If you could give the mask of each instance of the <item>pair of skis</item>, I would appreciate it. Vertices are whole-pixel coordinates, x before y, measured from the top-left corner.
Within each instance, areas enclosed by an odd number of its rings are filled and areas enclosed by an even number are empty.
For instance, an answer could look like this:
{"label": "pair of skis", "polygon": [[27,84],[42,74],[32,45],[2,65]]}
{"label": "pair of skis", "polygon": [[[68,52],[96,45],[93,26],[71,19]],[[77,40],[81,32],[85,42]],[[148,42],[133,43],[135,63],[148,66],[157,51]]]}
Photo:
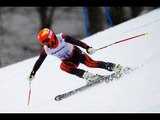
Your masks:
{"label": "pair of skis", "polygon": [[90,83],[75,89],[70,91],[56,96],[55,99],[57,101],[59,101],[69,97],[85,90],[101,83],[104,82],[108,83],[109,82],[120,78],[124,75],[129,73],[134,70],[136,69],[126,68],[118,72],[115,72],[109,75],[103,76],[99,76],[99,78],[93,82]]}

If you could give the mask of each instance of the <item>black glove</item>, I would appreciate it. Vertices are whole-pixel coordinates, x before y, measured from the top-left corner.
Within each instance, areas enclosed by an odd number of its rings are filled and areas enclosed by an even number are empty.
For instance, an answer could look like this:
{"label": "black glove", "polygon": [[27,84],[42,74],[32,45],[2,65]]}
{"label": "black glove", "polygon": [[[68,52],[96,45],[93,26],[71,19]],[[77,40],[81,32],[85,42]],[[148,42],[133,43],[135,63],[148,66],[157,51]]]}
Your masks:
{"label": "black glove", "polygon": [[35,72],[33,70],[30,74],[30,76],[28,78],[29,81],[32,81],[33,80],[35,76]]}

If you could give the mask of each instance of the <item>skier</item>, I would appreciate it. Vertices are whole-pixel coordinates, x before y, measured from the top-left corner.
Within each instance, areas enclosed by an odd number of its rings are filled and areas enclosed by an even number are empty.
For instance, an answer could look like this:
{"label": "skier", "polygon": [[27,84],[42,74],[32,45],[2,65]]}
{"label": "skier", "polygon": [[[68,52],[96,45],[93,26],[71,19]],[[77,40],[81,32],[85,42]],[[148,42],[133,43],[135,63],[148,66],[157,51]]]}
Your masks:
{"label": "skier", "polygon": [[93,47],[89,46],[85,43],[72,37],[63,33],[55,34],[51,29],[45,28],[38,33],[38,38],[39,42],[43,45],[41,52],[41,53],[38,59],[35,63],[31,72],[28,78],[31,82],[34,78],[37,71],[40,67],[43,62],[47,56],[48,55],[52,55],[58,57],[62,62],[60,66],[61,70],[65,71],[66,72],[77,76],[81,78],[86,79],[87,84],[97,79],[98,77],[97,73],[96,75],[95,75],[87,71],[78,68],[79,64],[81,63],[89,67],[96,68],[100,68],[105,69],[109,71],[119,71],[123,68],[120,64],[116,65],[115,63],[99,61],[96,61],[92,59],[84,52],[78,47],[76,46],[79,46],[85,49],[88,54],[92,54],[95,53],[95,49]]}

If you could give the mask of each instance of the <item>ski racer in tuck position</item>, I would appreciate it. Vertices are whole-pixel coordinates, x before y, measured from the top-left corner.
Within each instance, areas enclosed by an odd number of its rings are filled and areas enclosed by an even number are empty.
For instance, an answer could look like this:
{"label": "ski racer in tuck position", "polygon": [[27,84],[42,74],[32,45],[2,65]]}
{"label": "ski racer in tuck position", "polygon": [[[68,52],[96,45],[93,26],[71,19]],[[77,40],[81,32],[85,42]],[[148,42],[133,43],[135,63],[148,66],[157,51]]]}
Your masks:
{"label": "ski racer in tuck position", "polygon": [[37,71],[40,67],[43,62],[47,56],[48,55],[52,55],[57,57],[62,61],[60,66],[61,70],[62,70],[73,75],[75,75],[81,78],[85,79],[87,84],[97,79],[98,77],[97,73],[96,75],[95,75],[89,72],[79,68],[78,67],[80,63],[92,68],[99,68],[104,69],[110,71],[120,71],[123,67],[119,64],[116,65],[115,63],[100,61],[96,61],[91,58],[77,46],[79,46],[84,49],[86,49],[86,51],[88,54],[92,54],[96,52],[96,51],[93,47],[89,46],[85,43],[72,37],[63,33],[55,34],[52,30],[47,28],[43,28],[38,34],[38,38],[39,42],[43,45],[41,51],[40,55],[38,59],[35,63],[31,72],[28,78],[31,82],[34,78]]}

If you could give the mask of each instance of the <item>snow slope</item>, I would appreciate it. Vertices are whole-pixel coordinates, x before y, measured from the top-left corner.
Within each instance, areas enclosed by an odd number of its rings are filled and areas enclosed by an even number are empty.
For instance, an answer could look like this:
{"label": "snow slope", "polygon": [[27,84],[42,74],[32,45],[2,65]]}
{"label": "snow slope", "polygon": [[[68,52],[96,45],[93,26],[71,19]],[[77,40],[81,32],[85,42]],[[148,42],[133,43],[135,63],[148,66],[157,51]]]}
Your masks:
{"label": "snow slope", "polygon": [[[160,8],[143,15],[96,34],[82,40],[95,48],[99,48],[117,41],[140,34],[147,32],[148,35],[139,37],[119,44],[114,45],[96,52],[96,53],[91,56],[93,59],[98,60],[108,61],[118,63],[125,66],[135,67],[143,65],[141,68],[122,78],[116,81],[111,82],[108,84],[101,84],[85,91],[63,100],[58,102],[54,101],[54,97],[59,94],[63,93],[86,84],[85,80],[84,80],[72,75],[70,75],[60,70],[59,66],[61,61],[56,58],[51,56],[48,56],[37,73],[35,78],[33,81],[31,86],[32,90],[31,97],[30,106],[27,106],[27,103],[29,88],[28,82],[26,78],[30,73],[33,66],[38,57],[39,56],[5,67],[0,69],[0,112],[3,113],[159,113],[160,111],[160,41],[160,36],[159,32],[160,26]],[[79,67],[87,70],[94,73],[105,74],[111,74],[108,71],[96,68],[88,68],[81,64]]]}

